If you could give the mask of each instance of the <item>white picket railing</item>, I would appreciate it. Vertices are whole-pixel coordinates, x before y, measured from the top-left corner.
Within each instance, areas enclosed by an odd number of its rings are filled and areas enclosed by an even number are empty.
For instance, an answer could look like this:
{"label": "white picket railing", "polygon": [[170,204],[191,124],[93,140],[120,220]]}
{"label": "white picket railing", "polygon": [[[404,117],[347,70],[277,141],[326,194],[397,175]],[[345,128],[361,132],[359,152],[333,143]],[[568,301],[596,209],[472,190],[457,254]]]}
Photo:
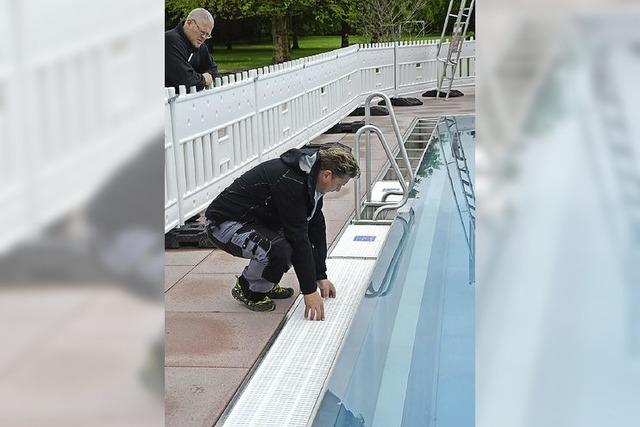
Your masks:
{"label": "white picket railing", "polygon": [[[278,156],[288,149],[303,145],[333,126],[363,101],[367,94],[377,91],[396,96],[435,87],[440,67],[436,59],[437,43],[422,41],[353,46],[310,57],[216,79],[215,87],[199,92],[181,87],[178,96],[173,88],[168,88],[165,106],[165,233],[171,230],[202,210],[227,186],[242,173],[261,162]],[[475,42],[472,38],[464,43],[455,86],[473,84],[475,80]]]}
{"label": "white picket railing", "polygon": [[[162,43],[158,36],[164,25],[160,15],[147,13],[157,7],[157,0],[142,0],[135,2],[115,0],[108,9],[66,2],[54,2],[42,0],[0,0],[0,225],[0,254],[82,206],[94,197],[107,180],[142,147],[160,134],[163,120],[158,104],[163,100],[161,74],[148,71],[163,69]],[[59,24],[54,31],[43,31],[54,22],[72,16],[81,16],[72,28]],[[95,24],[109,21],[110,25]]]}

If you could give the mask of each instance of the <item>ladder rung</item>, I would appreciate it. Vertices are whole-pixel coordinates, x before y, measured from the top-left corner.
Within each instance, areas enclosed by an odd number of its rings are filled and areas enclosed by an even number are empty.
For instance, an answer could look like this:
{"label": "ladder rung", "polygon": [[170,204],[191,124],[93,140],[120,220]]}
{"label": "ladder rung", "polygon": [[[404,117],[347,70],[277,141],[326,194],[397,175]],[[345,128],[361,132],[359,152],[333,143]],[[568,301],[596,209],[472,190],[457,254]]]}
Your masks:
{"label": "ladder rung", "polygon": [[473,199],[474,199],[474,196],[466,191],[464,191],[465,195],[470,198]]}
{"label": "ladder rung", "polygon": [[470,183],[470,182],[467,181],[463,179],[461,179],[462,183],[468,186],[472,185]]}

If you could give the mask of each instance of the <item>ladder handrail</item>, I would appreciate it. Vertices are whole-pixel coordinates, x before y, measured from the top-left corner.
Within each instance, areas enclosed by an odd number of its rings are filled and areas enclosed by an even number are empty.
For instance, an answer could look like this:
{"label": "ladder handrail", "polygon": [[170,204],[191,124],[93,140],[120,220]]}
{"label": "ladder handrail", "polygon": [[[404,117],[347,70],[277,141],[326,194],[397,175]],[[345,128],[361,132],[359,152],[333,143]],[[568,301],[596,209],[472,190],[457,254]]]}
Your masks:
{"label": "ladder handrail", "polygon": [[[410,163],[396,117],[389,97],[385,94],[381,92],[375,92],[367,96],[364,104],[365,112],[365,125],[371,125],[371,112],[370,114],[372,100],[378,97],[382,98],[384,100],[388,110],[394,133],[398,142],[398,145],[407,169],[409,172],[409,182],[413,182],[414,176],[413,170]],[[371,202],[372,168],[370,132],[367,132],[366,161],[366,174],[365,172],[367,193],[366,196],[366,202]]]}
{"label": "ladder handrail", "polygon": [[[472,198],[475,203],[475,193],[470,175],[467,161],[457,124],[455,117],[449,118],[448,117],[444,119],[452,121],[452,127],[455,127],[454,135],[457,137],[457,144],[454,148],[453,140],[454,142],[454,138],[452,136],[452,152],[457,163],[459,159],[454,151],[456,147],[460,150],[462,157],[461,162],[462,160],[469,184],[469,188]],[[459,167],[458,169],[458,174],[461,181],[462,181],[462,174]],[[468,198],[467,200],[467,205],[469,209],[469,213],[471,210],[469,207]],[[452,132],[449,130],[450,134]],[[474,220],[475,225],[475,217]]]}
{"label": "ladder handrail", "polygon": [[[377,127],[371,124],[367,124],[359,129],[355,135],[355,158],[360,159],[360,138],[365,131],[369,134],[372,132],[376,133],[391,164],[392,168],[398,177],[403,191],[403,197],[399,202],[383,204],[375,210],[372,219],[375,221],[377,217],[382,211],[396,209],[403,206],[408,199],[409,194],[408,187],[390,148],[381,130]],[[360,188],[360,178],[354,178],[355,190],[355,199],[356,219],[361,221],[362,211]],[[366,188],[367,193],[371,193],[371,187],[369,182]],[[370,140],[369,142],[368,152],[370,152]]]}
{"label": "ladder handrail", "polygon": [[[439,132],[438,140],[445,164],[453,196],[459,216],[464,233],[466,241],[470,251],[470,256],[473,257],[474,255],[475,219],[469,206],[469,202],[460,173],[458,161],[453,151],[453,146],[451,150],[454,160],[450,162],[443,144],[442,137],[446,132],[449,136],[450,144],[453,145],[453,136],[448,122],[451,121],[455,124],[457,129],[457,123],[454,118],[443,116],[441,120],[436,127],[437,130],[443,124],[445,128],[445,132]],[[462,197],[464,197],[467,210],[463,212],[460,205],[450,169],[451,163],[454,163],[456,168],[462,193]],[[468,213],[470,221],[468,228],[463,217],[463,213]],[[463,143],[459,139],[459,144]],[[471,180],[469,175],[469,180]],[[465,165],[466,167],[466,158]]]}

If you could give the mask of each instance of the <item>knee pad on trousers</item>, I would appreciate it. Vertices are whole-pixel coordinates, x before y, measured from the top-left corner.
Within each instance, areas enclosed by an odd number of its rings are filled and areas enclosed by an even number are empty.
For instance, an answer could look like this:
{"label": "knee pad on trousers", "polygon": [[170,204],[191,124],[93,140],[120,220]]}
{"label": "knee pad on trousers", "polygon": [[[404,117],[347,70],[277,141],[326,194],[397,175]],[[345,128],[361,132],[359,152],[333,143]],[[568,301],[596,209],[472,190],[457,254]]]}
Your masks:
{"label": "knee pad on trousers", "polygon": [[289,243],[284,239],[281,240],[273,244],[268,254],[268,263],[263,273],[263,278],[273,283],[278,283],[281,279],[283,274],[289,269],[291,265],[292,249]]}

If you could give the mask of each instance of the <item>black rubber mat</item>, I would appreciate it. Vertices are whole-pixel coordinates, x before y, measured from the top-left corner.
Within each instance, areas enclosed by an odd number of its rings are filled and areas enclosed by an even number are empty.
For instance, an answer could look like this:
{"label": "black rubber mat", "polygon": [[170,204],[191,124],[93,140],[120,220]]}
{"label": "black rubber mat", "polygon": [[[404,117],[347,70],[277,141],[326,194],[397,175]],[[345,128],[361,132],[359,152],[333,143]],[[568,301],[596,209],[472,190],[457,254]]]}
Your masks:
{"label": "black rubber mat", "polygon": [[357,121],[349,123],[339,123],[335,125],[331,128],[324,133],[326,134],[349,133],[355,133],[364,125],[364,121]]}
{"label": "black rubber mat", "polygon": [[[414,106],[423,105],[422,101],[416,98],[409,98],[411,97],[406,98],[392,97],[390,99],[392,106],[396,106],[400,107],[405,106]],[[381,100],[378,104],[379,105],[386,105],[386,104],[385,100]]]}
{"label": "black rubber mat", "polygon": [[180,228],[174,228],[165,235],[165,249],[175,249],[183,247],[214,248],[216,247],[206,233],[205,228],[205,224],[201,223],[192,223],[188,222]]}
{"label": "black rubber mat", "polygon": [[[437,90],[436,89],[432,89],[422,94],[423,97],[436,97]],[[458,90],[452,89],[449,96],[450,98],[464,96],[462,92]],[[446,92],[441,91],[439,95],[440,99],[446,97]]]}
{"label": "black rubber mat", "polygon": [[[372,117],[373,116],[385,116],[389,115],[388,109],[386,107],[382,106],[378,106],[374,105],[375,106],[371,106],[370,112]],[[364,116],[365,114],[365,108],[363,107],[358,107],[349,114],[349,116]]]}

